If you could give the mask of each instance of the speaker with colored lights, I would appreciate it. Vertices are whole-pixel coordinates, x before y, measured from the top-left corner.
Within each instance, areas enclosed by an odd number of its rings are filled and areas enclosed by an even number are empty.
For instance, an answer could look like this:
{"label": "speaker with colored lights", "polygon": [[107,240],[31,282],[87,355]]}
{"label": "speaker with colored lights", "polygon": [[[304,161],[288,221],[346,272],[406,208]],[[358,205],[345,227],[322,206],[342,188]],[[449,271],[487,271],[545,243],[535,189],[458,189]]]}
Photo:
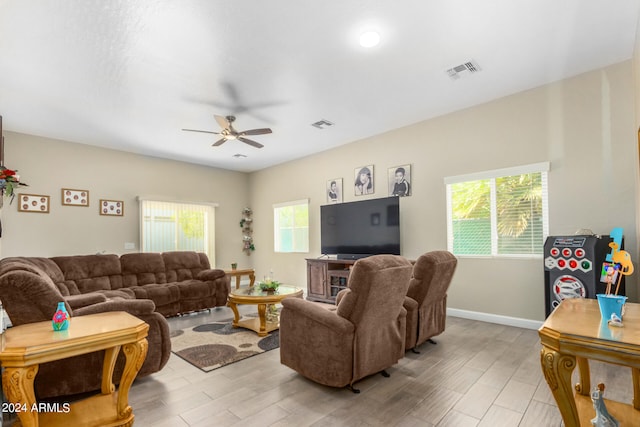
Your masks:
{"label": "speaker with colored lights", "polygon": [[[589,298],[596,299],[596,294],[605,293],[606,287],[604,280],[606,273],[603,274],[603,266],[611,249],[608,244],[613,240],[610,236],[584,235],[574,235],[570,236],[550,236],[546,239],[544,247],[545,304],[546,317],[566,298]],[[625,295],[624,283],[622,284],[618,295]]]}

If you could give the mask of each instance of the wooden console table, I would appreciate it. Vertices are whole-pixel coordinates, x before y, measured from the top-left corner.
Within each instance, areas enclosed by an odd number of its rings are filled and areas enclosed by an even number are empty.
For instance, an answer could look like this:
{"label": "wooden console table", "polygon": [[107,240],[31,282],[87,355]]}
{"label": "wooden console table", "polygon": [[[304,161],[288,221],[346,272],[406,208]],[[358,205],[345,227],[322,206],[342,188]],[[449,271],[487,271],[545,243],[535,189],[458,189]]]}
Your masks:
{"label": "wooden console table", "polygon": [[[128,403],[129,390],[147,354],[148,344],[146,338],[149,327],[147,323],[125,312],[108,312],[91,315],[72,317],[68,331],[54,332],[50,321],[21,325],[5,330],[0,353],[0,362],[4,368],[2,376],[4,392],[11,404],[21,409],[17,414],[22,427],[44,426],[132,426],[134,419],[132,408]],[[50,411],[42,410],[36,402],[33,384],[40,364],[105,349],[101,393],[69,404],[61,404],[59,410]],[[118,391],[114,386],[112,378],[117,356],[122,347],[126,360]]]}
{"label": "wooden console table", "polygon": [[[591,427],[590,420],[596,416],[590,396],[591,386],[588,360],[593,359],[629,367],[632,375],[634,395],[633,404],[630,405],[605,399],[608,411],[624,426],[640,426],[640,304],[626,303],[622,328],[610,327],[602,321],[597,301],[593,299],[574,298],[564,300],[548,317],[539,331],[542,346],[541,357],[542,370],[560,411],[566,427]],[[577,364],[581,380],[575,387],[575,397],[571,383],[572,373]]]}
{"label": "wooden console table", "polygon": [[224,270],[225,274],[229,275],[231,277],[235,277],[236,281],[236,290],[240,287],[241,276],[245,275],[249,277],[250,282],[249,286],[252,287],[255,281],[255,269],[233,269],[231,270]]}

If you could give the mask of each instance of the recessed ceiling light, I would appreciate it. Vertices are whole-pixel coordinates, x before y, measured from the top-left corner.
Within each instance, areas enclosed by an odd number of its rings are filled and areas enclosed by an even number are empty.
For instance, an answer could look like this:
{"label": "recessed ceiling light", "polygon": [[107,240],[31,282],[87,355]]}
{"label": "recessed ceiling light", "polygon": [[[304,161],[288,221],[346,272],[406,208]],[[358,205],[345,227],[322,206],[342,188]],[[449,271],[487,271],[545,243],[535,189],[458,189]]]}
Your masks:
{"label": "recessed ceiling light", "polygon": [[364,33],[360,36],[360,45],[363,47],[374,47],[379,44],[380,40],[380,34],[374,31],[369,31]]}

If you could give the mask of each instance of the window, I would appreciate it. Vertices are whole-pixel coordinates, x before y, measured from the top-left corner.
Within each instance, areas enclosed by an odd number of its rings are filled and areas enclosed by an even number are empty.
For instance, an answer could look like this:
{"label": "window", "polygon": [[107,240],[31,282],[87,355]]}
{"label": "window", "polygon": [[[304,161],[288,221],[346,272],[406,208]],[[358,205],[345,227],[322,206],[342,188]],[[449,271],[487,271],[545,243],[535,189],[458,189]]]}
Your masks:
{"label": "window", "polygon": [[274,205],[274,252],[308,252],[309,242],[308,200],[301,200],[297,201],[289,202]]}
{"label": "window", "polygon": [[482,173],[445,178],[447,203],[448,250],[456,255],[485,256],[541,256],[543,252],[544,239],[548,234],[548,210],[547,173],[550,163],[540,163],[526,166],[490,171]]}
{"label": "window", "polygon": [[212,265],[215,265],[214,254],[214,205],[210,204],[185,203],[147,200],[140,199],[141,228],[141,252],[161,252],[183,250],[202,252],[206,253]]}

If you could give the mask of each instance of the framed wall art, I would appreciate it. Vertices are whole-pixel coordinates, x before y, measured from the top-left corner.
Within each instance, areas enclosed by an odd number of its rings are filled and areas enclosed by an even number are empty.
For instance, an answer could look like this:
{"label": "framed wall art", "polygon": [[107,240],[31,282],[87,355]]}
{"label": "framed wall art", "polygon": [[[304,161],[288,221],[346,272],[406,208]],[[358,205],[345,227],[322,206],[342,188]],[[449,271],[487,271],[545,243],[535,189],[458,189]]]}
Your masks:
{"label": "framed wall art", "polygon": [[62,194],[62,205],[73,206],[80,206],[89,207],[89,190],[66,189],[64,188],[61,190]]}
{"label": "framed wall art", "polygon": [[18,211],[23,212],[49,213],[50,201],[50,196],[46,195],[24,194],[18,194]]}
{"label": "framed wall art", "polygon": [[374,169],[372,164],[367,166],[359,167],[354,170],[354,179],[355,177],[354,187],[355,195],[357,196],[369,194],[374,194]]}
{"label": "framed wall art", "polygon": [[99,205],[100,211],[100,215],[113,216],[124,216],[124,201],[110,200],[100,199],[100,203]]}
{"label": "framed wall art", "polygon": [[412,189],[411,184],[411,165],[407,164],[390,168],[388,170],[388,178],[389,196],[411,196]]}
{"label": "framed wall art", "polygon": [[328,180],[326,188],[327,198],[327,203],[342,203],[343,199],[343,181],[341,177],[336,179]]}

